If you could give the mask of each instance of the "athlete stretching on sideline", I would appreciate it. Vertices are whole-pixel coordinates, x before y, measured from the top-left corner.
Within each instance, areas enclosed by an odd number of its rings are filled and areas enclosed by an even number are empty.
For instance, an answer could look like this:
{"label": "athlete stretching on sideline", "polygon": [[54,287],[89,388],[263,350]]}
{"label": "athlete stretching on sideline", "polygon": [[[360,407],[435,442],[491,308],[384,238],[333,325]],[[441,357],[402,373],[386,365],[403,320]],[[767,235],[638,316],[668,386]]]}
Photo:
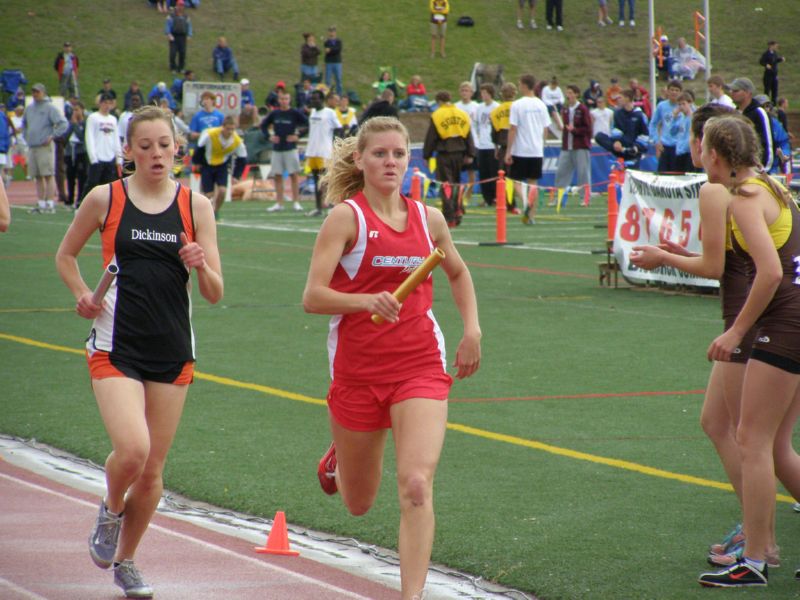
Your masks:
{"label": "athlete stretching on sideline", "polygon": [[[213,304],[222,299],[223,287],[213,210],[209,200],[172,181],[169,176],[178,147],[171,116],[155,106],[136,110],[127,127],[125,154],[136,165],[133,176],[94,188],[82,203],[56,254],[58,272],[77,300],[76,313],[87,319],[94,319],[86,347],[92,388],[113,449],[105,462],[107,491],[88,543],[93,562],[105,570],[113,566],[115,583],[131,598],[150,598],[154,594],[134,565],[133,556],[161,498],[163,465],[177,428],[194,367],[195,355],[190,306],[191,269],[196,270],[200,294]],[[101,234],[103,267],[114,263],[120,270],[104,301],[94,304],[91,291],[79,272],[77,256],[97,229]]]}
{"label": "athlete stretching on sideline", "polygon": [[[391,427],[396,450],[400,519],[399,546],[402,600],[422,599],[434,535],[433,482],[445,435],[448,397],[452,379],[447,373],[442,333],[432,313],[432,278],[426,279],[401,305],[391,293],[436,246],[447,254],[442,263],[465,328],[456,353],[457,378],[470,377],[479,367],[481,334],[471,276],[452,242],[443,214],[399,194],[409,160],[409,138],[405,127],[394,117],[376,117],[365,122],[355,136],[338,141],[328,173],[328,199],[335,205],[321,227],[314,249],[303,301],[306,312],[333,314],[328,343],[333,381],[327,394],[333,443],[319,464],[318,475],[324,491],[330,495],[338,491],[350,513],[363,516],[373,504],[380,485],[387,430]],[[378,314],[388,322],[375,326],[369,315]]]}

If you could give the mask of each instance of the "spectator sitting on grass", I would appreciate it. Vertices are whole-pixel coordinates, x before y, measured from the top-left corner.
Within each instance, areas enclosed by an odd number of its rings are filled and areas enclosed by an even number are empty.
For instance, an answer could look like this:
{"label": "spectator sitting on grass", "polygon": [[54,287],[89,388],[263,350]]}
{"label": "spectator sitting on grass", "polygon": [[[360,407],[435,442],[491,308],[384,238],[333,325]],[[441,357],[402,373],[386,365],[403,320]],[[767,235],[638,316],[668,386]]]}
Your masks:
{"label": "spectator sitting on grass", "polygon": [[232,50],[228,45],[227,39],[223,36],[220,36],[215,47],[212,52],[212,56],[214,71],[222,81],[226,73],[232,70],[234,82],[239,79],[239,68]]}
{"label": "spectator sitting on grass", "polygon": [[685,37],[679,37],[677,44],[677,48],[673,51],[672,56],[673,60],[672,65],[673,76],[691,80],[694,79],[698,71],[705,69],[705,57],[701,54],[693,47],[687,43]]}
{"label": "spectator sitting on grass", "polygon": [[429,107],[429,101],[426,92],[426,88],[419,75],[413,75],[406,87],[406,98],[400,103],[400,108],[410,112],[428,111]]}
{"label": "spectator sitting on grass", "polygon": [[390,89],[395,93],[395,97],[399,97],[398,84],[392,76],[391,72],[387,70],[383,70],[380,75],[379,80],[374,82],[371,86],[377,90],[378,97],[385,89]]}

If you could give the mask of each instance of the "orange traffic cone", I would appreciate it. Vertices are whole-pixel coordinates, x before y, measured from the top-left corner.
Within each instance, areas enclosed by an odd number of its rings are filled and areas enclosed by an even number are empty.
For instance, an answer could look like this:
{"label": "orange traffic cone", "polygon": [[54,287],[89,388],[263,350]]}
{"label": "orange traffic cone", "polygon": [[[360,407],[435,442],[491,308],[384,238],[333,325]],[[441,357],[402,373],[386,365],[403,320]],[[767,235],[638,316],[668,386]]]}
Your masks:
{"label": "orange traffic cone", "polygon": [[289,543],[285,515],[283,511],[277,511],[275,515],[272,527],[270,530],[265,547],[256,547],[254,548],[257,553],[262,553],[289,556],[297,556],[301,553],[289,549]]}

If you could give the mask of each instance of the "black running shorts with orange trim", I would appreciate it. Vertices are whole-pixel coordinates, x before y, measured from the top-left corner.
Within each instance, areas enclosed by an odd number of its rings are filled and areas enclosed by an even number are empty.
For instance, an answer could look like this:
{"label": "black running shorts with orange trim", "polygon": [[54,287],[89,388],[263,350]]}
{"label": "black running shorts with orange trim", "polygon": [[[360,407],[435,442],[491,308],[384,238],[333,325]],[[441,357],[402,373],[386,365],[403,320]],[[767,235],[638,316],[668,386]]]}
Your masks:
{"label": "black running shorts with orange trim", "polygon": [[177,362],[147,362],[120,358],[104,351],[95,351],[90,355],[86,353],[91,379],[103,379],[113,377],[129,378],[141,382],[147,381],[177,385],[187,385],[192,383],[195,363],[191,361]]}

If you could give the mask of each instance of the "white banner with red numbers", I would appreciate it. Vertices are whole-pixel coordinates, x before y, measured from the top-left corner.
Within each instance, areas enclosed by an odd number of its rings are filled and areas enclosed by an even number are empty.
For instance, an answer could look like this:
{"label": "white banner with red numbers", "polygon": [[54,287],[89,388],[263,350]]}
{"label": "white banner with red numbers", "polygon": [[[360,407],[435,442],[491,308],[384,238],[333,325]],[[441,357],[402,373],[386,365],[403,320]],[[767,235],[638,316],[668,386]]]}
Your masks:
{"label": "white banner with red numbers", "polygon": [[638,268],[628,260],[633,246],[662,244],[668,241],[675,242],[689,252],[701,254],[701,232],[699,208],[699,189],[707,179],[706,174],[660,175],[648,172],[628,170],[625,174],[614,237],[614,253],[624,276],[631,279],[707,287],[720,287],[717,280],[701,278],[666,265],[651,271]]}

